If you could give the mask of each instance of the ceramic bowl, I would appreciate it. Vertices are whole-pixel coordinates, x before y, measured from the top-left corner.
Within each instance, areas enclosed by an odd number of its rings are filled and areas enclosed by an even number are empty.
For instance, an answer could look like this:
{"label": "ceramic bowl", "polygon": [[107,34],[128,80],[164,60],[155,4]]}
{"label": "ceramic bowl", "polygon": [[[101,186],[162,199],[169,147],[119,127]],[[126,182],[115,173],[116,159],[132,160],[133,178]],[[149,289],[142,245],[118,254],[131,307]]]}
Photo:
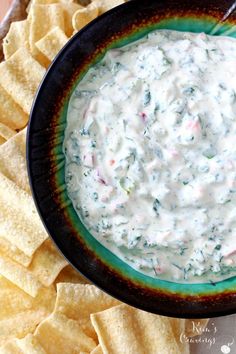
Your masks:
{"label": "ceramic bowl", "polygon": [[124,302],[141,309],[158,314],[176,317],[195,318],[212,317],[231,314],[236,312],[236,276],[220,282],[204,284],[183,284],[151,278],[133,269],[104,247],[88,232],[76,213],[67,194],[65,183],[65,158],[62,150],[68,101],[74,89],[88,69],[92,65],[100,59],[107,49],[121,46],[134,40],[155,29],[170,29],[195,32],[203,32],[216,35],[226,35],[236,37],[236,13],[231,5],[233,1],[213,0],[215,1],[189,0],[179,1],[148,0],[144,1],[131,1],[108,12],[98,18],[75,35],[61,51],[49,69],[40,87],[33,106],[28,132],[27,147],[28,170],[32,190],[37,207],[46,228],[54,241],[63,254],[73,266],[95,284],[108,293]]}

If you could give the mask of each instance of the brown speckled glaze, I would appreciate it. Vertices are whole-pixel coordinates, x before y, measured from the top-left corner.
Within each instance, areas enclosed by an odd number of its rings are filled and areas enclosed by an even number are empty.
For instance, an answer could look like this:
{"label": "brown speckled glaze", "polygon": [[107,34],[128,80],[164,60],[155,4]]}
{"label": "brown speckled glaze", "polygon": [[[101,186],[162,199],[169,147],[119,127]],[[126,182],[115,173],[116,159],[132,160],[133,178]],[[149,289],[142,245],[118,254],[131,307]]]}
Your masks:
{"label": "brown speckled glaze", "polygon": [[106,292],[131,305],[147,311],[169,316],[190,318],[212,317],[236,313],[236,288],[235,283],[211,284],[207,286],[190,287],[186,290],[177,284],[165,282],[165,287],[153,286],[142,281],[135,280],[124,271],[118,269],[111,263],[104,260],[77,231],[68,211],[71,206],[69,200],[65,201],[62,196],[65,192],[65,184],[57,179],[58,171],[63,168],[64,159],[60,151],[63,140],[63,134],[66,124],[60,120],[60,116],[74,84],[80,73],[108,46],[118,40],[126,37],[140,29],[170,18],[178,20],[196,18],[208,21],[214,28],[217,21],[221,24],[228,22],[236,25],[236,14],[233,10],[234,1],[169,1],[161,1],[148,0],[144,1],[132,1],[122,6],[116,8],[100,17],[72,38],[53,63],[39,89],[32,111],[27,141],[27,149],[28,169],[32,190],[38,210],[47,229],[52,238],[65,257],[70,261],[73,266]]}

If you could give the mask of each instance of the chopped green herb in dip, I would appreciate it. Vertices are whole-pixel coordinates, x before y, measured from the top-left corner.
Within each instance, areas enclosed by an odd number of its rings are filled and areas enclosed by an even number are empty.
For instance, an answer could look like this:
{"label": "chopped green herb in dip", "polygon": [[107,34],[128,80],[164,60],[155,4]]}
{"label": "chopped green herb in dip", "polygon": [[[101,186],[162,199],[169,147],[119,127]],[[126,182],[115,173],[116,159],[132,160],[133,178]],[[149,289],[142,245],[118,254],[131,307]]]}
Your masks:
{"label": "chopped green herb in dip", "polygon": [[90,69],[73,93],[69,104],[64,145],[66,160],[66,180],[67,190],[76,211],[93,236],[106,247],[132,267],[153,277],[181,282],[213,282],[236,275],[236,40],[226,37],[219,37],[163,30],[153,32],[138,41],[121,48],[108,51],[102,61]]}

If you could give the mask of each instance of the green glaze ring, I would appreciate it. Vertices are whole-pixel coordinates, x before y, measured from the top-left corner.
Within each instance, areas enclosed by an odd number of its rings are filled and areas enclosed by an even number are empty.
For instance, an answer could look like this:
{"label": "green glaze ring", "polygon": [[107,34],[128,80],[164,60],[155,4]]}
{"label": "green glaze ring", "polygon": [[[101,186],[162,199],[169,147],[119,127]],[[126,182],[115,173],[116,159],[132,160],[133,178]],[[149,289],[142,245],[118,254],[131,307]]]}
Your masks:
{"label": "green glaze ring", "polygon": [[[88,232],[75,211],[67,194],[65,186],[65,160],[62,148],[69,99],[73,91],[90,67],[100,60],[108,49],[121,47],[144,36],[151,31],[158,29],[168,29],[191,32],[203,32],[213,35],[226,35],[236,38],[236,15],[232,14],[227,20],[227,2],[216,1],[213,8],[211,4],[200,6],[199,1],[194,1],[190,9],[186,0],[180,4],[173,1],[149,1],[144,5],[138,1],[131,2],[116,8],[94,21],[72,39],[62,51],[52,65],[42,84],[35,101],[28,132],[27,152],[28,168],[33,194],[40,214],[49,232],[61,251],[75,267],[97,285],[112,295],[132,305],[151,312],[178,317],[212,317],[236,312],[236,276],[216,283],[182,284],[161,280],[147,276],[133,269],[103,246]],[[87,39],[93,42],[92,49],[87,52],[84,48]],[[124,19],[123,25],[113,20],[119,16]],[[58,82],[57,75],[63,75],[64,85]],[[104,39],[105,25],[111,29]],[[46,97],[48,92],[51,92],[53,103]],[[76,54],[81,58],[75,68]],[[39,121],[40,114],[44,114],[46,119]],[[96,34],[99,28],[100,32]]]}

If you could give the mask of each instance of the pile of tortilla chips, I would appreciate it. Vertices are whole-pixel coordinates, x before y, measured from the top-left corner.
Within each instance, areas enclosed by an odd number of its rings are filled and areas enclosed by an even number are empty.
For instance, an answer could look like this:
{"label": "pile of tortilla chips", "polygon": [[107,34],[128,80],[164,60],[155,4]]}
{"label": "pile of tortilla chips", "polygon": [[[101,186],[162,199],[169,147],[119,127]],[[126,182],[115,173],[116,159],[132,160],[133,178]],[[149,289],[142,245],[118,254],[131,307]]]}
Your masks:
{"label": "pile of tortilla chips", "polygon": [[[31,195],[27,177],[25,153],[26,127],[34,95],[41,80],[50,62],[73,34],[102,13],[125,1],[121,0],[95,0],[85,8],[72,0],[32,0],[28,9],[28,16],[26,20],[13,23],[4,41],[5,61],[0,64],[0,354],[73,354],[78,353],[141,354],[180,354],[189,353],[188,343],[181,343],[180,339],[181,333],[192,336],[192,321],[157,316],[128,306],[109,296],[91,284],[74,270],[58,252],[49,238],[39,218]],[[197,323],[203,327],[206,321]]]}

